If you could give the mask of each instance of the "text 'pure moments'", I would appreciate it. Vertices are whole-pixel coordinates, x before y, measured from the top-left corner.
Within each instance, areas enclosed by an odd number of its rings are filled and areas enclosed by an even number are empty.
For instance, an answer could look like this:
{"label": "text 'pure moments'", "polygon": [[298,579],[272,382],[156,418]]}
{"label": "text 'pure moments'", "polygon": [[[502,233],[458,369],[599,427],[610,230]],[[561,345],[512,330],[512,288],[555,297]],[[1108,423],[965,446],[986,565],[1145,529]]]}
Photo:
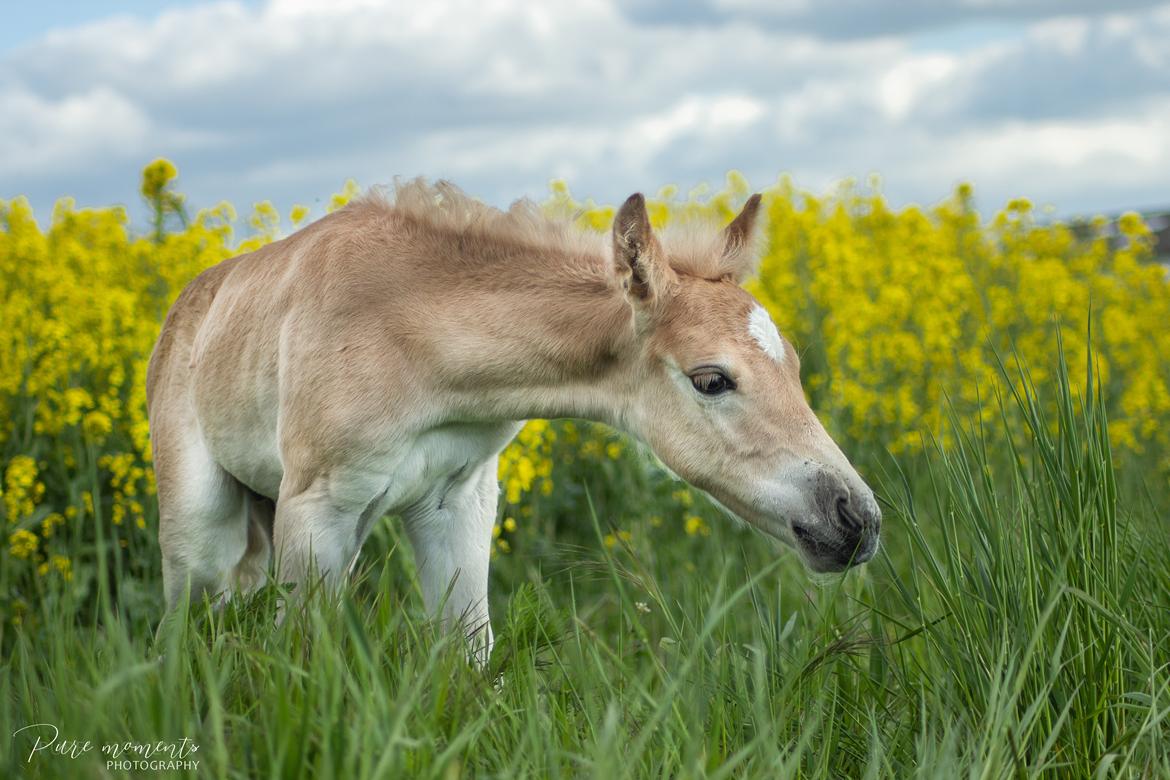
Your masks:
{"label": "text 'pure moments'", "polygon": [[38,754],[45,756],[53,755],[76,760],[98,749],[106,758],[107,769],[120,770],[193,770],[198,768],[199,760],[193,757],[200,747],[189,738],[184,737],[176,741],[139,742],[132,740],[95,745],[91,740],[63,739],[57,726],[47,723],[26,725],[12,733],[15,740],[24,737],[33,740],[25,761],[30,764]]}

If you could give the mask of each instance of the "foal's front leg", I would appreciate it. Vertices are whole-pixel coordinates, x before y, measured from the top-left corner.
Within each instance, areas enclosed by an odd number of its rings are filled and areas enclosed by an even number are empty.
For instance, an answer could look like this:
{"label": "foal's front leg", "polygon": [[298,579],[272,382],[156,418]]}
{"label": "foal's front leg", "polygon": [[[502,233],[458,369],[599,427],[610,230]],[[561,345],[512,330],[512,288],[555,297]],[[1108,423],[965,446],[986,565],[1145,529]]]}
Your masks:
{"label": "foal's front leg", "polygon": [[326,588],[335,591],[343,585],[350,566],[356,555],[360,541],[358,532],[361,518],[379,491],[384,489],[385,479],[364,472],[339,470],[332,472],[322,472],[310,478],[286,471],[276,506],[273,543],[279,582],[293,585],[298,592],[307,581],[319,578]]}
{"label": "foal's front leg", "polygon": [[488,574],[492,536],[498,501],[497,458],[493,457],[480,465],[471,474],[445,491],[436,491],[431,498],[407,512],[404,518],[406,531],[413,547],[425,603],[433,615],[439,613],[445,624],[461,624],[469,637],[477,664],[485,664],[490,656],[493,639],[488,610]]}

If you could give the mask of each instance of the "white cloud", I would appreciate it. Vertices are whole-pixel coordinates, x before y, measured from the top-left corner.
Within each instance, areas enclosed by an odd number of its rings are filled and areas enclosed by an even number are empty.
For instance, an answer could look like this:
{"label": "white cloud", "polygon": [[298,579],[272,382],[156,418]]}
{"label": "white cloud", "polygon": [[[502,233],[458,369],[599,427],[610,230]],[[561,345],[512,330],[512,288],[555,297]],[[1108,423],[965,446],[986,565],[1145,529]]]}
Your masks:
{"label": "white cloud", "polygon": [[[1035,41],[1041,45],[1050,47],[1067,56],[1074,56],[1085,48],[1091,29],[1091,24],[1088,19],[1081,17],[1060,17],[1039,23],[1033,27],[1031,34]],[[1106,19],[1106,25],[1110,24],[1112,20]]]}
{"label": "white cloud", "polygon": [[1170,179],[1170,157],[1166,152],[1170,10],[1032,22],[1024,34],[952,52],[918,51],[907,37],[826,39],[737,17],[688,25],[643,24],[610,0],[541,4],[510,0],[414,2],[275,0],[258,9],[231,2],[170,10],[152,19],[119,18],[54,33],[0,58],[0,134],[10,140],[0,147],[0,198],[24,192],[43,208],[55,195],[76,193],[101,203],[133,197],[135,168],[157,155],[172,156],[181,167],[183,187],[197,204],[229,198],[242,205],[269,196],[281,203],[324,197],[350,175],[367,184],[418,174],[451,177],[478,195],[500,203],[524,194],[540,196],[549,177],[566,177],[576,192],[609,201],[668,183],[719,182],[728,168],[739,168],[762,185],[784,170],[813,186],[878,170],[897,201],[942,198],[956,178],[973,178],[992,202],[1017,194],[1051,198],[1069,209],[1121,207],[1152,192],[1152,178]]}
{"label": "white cloud", "polygon": [[94,156],[131,154],[151,132],[151,121],[137,106],[112,88],[101,86],[84,92],[51,99],[19,89],[0,92],[0,137],[5,141],[0,146],[0,176],[18,174],[34,174],[47,168],[83,165]]}
{"label": "white cloud", "polygon": [[[1128,120],[1096,119],[1048,121],[1033,123],[1012,122],[992,133],[969,132],[957,135],[932,150],[929,169],[919,165],[913,174],[927,180],[945,174],[954,180],[971,179],[983,190],[1004,191],[1013,188],[1041,203],[1060,203],[1088,181],[1095,190],[1115,197],[1118,192],[1130,191],[1131,201],[1116,206],[1138,207],[1164,205],[1147,199],[1165,188],[1166,172],[1170,170],[1170,110],[1161,105]],[[1021,171],[1031,179],[1025,187],[1021,181]]]}
{"label": "white cloud", "polygon": [[883,109],[888,117],[897,120],[905,119],[927,91],[945,82],[956,71],[957,63],[954,57],[944,54],[933,53],[925,55],[909,57],[896,63],[885,72],[880,81],[880,95]]}
{"label": "white cloud", "polygon": [[764,107],[760,101],[746,96],[729,95],[713,97],[687,97],[663,112],[640,119],[626,133],[631,150],[635,154],[641,149],[656,150],[685,137],[700,137],[711,143],[719,143],[724,133],[752,124],[764,114]]}

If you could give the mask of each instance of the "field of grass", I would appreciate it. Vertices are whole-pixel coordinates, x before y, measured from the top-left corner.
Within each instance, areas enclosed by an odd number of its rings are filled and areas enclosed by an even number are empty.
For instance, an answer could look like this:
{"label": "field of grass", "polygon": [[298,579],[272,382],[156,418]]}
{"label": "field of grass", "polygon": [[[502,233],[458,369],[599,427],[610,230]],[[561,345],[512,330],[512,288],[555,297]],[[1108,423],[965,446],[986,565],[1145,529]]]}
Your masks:
{"label": "field of grass", "polygon": [[[488,670],[473,669],[460,639],[435,633],[422,612],[407,547],[387,520],[364,552],[361,573],[339,607],[315,597],[307,611],[276,629],[273,591],[215,614],[195,605],[189,618],[166,622],[154,643],[155,615],[122,603],[114,594],[139,591],[123,568],[103,573],[95,604],[75,605],[64,592],[39,604],[35,631],[6,631],[0,726],[8,735],[27,724],[52,723],[64,739],[89,740],[98,747],[76,758],[37,751],[28,731],[5,748],[4,776],[57,777],[102,776],[108,760],[99,746],[130,741],[173,743],[149,760],[197,760],[200,777],[484,777],[488,776],[693,777],[1170,777],[1170,553],[1161,498],[1124,488],[1111,463],[1105,419],[1092,399],[1083,407],[1062,387],[1052,387],[1060,396],[1058,419],[1042,419],[1031,394],[1005,400],[1006,416],[1027,426],[1026,445],[994,453],[971,431],[950,452],[930,451],[907,472],[892,464],[879,482],[888,501],[884,553],[863,571],[810,585],[795,560],[759,535],[713,519],[709,536],[651,545],[606,545],[598,514],[582,506],[579,525],[547,537],[537,549],[496,562],[493,593],[498,639]],[[199,749],[184,756],[184,737]]]}
{"label": "field of grass", "polygon": [[[1166,355],[1127,357],[1143,335],[1121,337],[1122,313],[1137,321],[1170,299],[1169,284],[1152,298],[1116,298],[1089,319],[1039,335],[1025,320],[969,338],[1019,344],[1018,350],[987,346],[991,370],[976,383],[915,387],[938,418],[899,437],[857,435],[858,420],[872,412],[891,431],[900,421],[866,405],[863,385],[832,388],[851,360],[813,330],[802,338],[809,391],[884,504],[883,549],[873,562],[841,578],[810,580],[794,554],[731,521],[620,438],[584,423],[535,423],[509,448],[501,474],[504,492],[490,588],[497,645],[486,670],[470,666],[461,637],[438,633],[423,611],[409,548],[392,517],[380,522],[339,605],[318,595],[277,628],[275,587],[217,612],[200,603],[162,623],[155,511],[136,373],[173,288],[226,251],[213,222],[166,231],[177,210],[147,178],[158,207],[155,234],[129,244],[118,291],[101,299],[107,314],[87,321],[56,266],[78,261],[75,278],[115,255],[104,213],[77,216],[48,245],[60,260],[18,277],[23,230],[8,211],[0,243],[6,314],[51,312],[41,330],[10,337],[0,367],[23,375],[0,393],[11,421],[0,435],[8,545],[0,551],[0,777],[196,776],[201,777],[865,777],[1170,777],[1170,485],[1159,439],[1170,431],[1153,379],[1167,374]],[[774,307],[785,275],[772,249],[756,292]],[[796,263],[791,268],[815,288],[818,269]],[[1141,387],[1145,405],[1118,402]]]}

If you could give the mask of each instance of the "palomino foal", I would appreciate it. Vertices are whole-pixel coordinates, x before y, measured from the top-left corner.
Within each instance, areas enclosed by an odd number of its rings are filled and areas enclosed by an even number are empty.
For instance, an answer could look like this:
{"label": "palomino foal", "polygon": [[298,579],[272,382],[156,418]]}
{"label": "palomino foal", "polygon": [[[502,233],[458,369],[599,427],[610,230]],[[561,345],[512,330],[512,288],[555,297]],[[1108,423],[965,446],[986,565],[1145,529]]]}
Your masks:
{"label": "palomino foal", "polygon": [[314,570],[335,584],[345,576],[375,521],[389,511],[401,516],[414,550],[427,606],[478,631],[490,650],[487,592],[491,530],[497,513],[497,455],[528,418],[579,417],[608,423],[644,441],[672,470],[751,524],[795,547],[811,570],[838,571],[871,558],[877,546],[880,514],[872,493],[816,419],[801,391],[798,357],[760,305],[739,286],[755,267],[752,234],[761,199],[755,195],[725,230],[656,237],[639,194],[621,206],[608,241],[546,218],[527,200],[502,213],[471,199],[452,185],[415,182],[397,186],[393,202],[372,194],[282,240],[208,269],[185,288],[168,315],[149,365],[147,387],[160,512],[165,596],[172,608],[189,587],[193,597],[250,590],[262,583],[274,550],[279,581],[300,583]]}

